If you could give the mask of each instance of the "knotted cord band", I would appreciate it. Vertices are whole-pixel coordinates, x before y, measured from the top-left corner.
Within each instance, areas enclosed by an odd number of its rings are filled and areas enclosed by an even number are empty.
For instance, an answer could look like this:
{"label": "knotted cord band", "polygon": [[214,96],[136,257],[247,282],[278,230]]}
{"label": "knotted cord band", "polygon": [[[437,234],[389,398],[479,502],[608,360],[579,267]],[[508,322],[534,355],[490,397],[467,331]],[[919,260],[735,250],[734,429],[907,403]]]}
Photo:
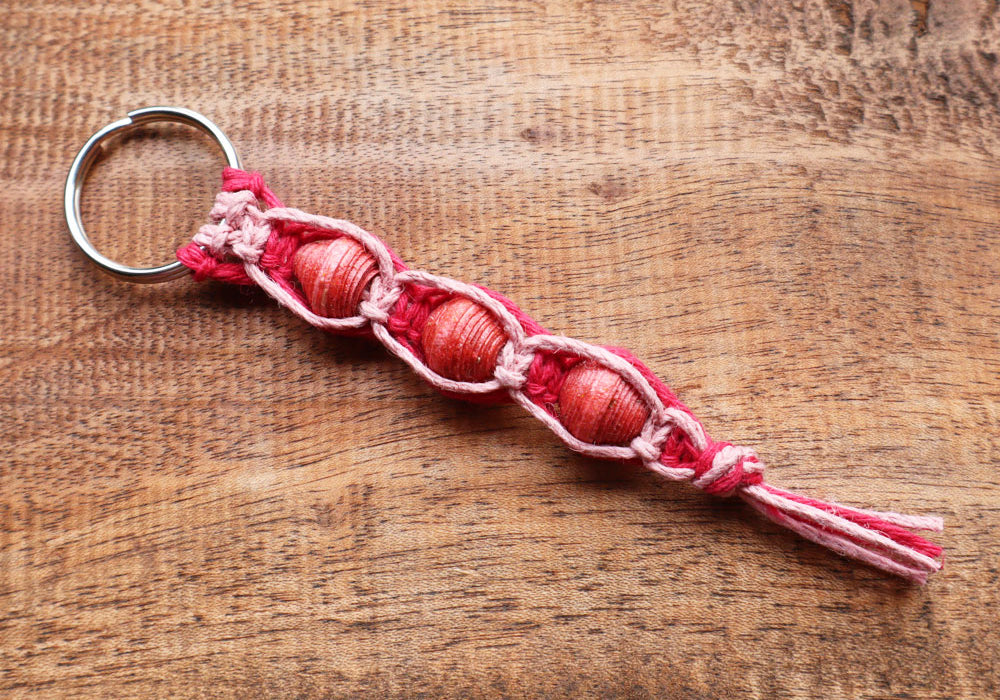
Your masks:
{"label": "knotted cord band", "polygon": [[[505,297],[487,288],[409,268],[382,240],[351,223],[284,207],[259,175],[227,167],[223,174],[223,186],[210,213],[211,223],[202,227],[190,243],[178,251],[178,259],[194,272],[195,278],[258,286],[309,324],[335,333],[372,336],[411,367],[419,376],[448,396],[487,403],[516,402],[552,430],[570,448],[592,457],[641,462],[645,467],[670,480],[689,482],[707,493],[721,496],[738,495],[765,517],[839,553],[920,583],[940,567],[941,547],[909,531],[913,529],[942,530],[941,519],[861,510],[806,497],[771,486],[764,481],[764,467],[752,449],[713,440],[688,408],[647,367],[625,349],[599,346],[550,333]],[[579,439],[565,427],[555,407],[567,372],[582,362],[595,363],[617,374],[632,388],[649,412],[640,432],[627,445],[597,444]],[[419,340],[430,313],[447,300],[462,296],[490,311],[507,335],[490,378],[476,383],[443,377],[428,366]],[[293,262],[297,249],[311,242],[347,236],[357,242],[373,258],[378,269],[352,316],[333,319],[313,312],[294,275]]]}

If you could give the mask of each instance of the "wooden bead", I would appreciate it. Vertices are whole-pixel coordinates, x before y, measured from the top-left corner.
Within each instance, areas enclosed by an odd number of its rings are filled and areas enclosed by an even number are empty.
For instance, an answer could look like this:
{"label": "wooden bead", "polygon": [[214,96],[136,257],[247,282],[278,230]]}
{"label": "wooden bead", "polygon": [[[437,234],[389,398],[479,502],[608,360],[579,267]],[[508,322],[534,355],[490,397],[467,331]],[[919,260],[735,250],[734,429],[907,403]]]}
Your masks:
{"label": "wooden bead", "polygon": [[560,391],[559,404],[561,421],[568,431],[579,440],[593,444],[625,445],[638,435],[649,415],[648,409],[636,391],[619,374],[597,363],[586,361],[577,365],[567,373]]}
{"label": "wooden bead", "polygon": [[357,307],[366,288],[377,273],[377,262],[355,239],[346,236],[309,243],[300,247],[296,252],[293,264],[293,270],[302,287],[311,310],[318,315],[331,318],[344,318],[357,315]]}
{"label": "wooden bead", "polygon": [[488,310],[464,297],[457,297],[442,304],[431,312],[422,330],[421,341],[427,365],[436,373],[453,380],[469,382],[481,382],[490,378],[494,372],[498,353],[507,340],[506,334],[498,321]]}

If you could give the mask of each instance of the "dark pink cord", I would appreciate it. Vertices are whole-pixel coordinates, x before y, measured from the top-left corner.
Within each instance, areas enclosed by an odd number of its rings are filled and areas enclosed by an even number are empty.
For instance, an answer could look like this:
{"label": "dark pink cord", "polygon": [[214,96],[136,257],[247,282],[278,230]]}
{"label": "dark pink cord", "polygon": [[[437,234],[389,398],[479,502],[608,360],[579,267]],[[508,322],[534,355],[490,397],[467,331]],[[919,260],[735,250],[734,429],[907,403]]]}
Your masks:
{"label": "dark pink cord", "polygon": [[[335,333],[373,336],[447,396],[487,403],[516,402],[549,427],[573,449],[595,457],[636,461],[668,479],[688,481],[713,496],[738,495],[765,517],[835,551],[913,581],[924,583],[928,574],[940,569],[941,548],[910,530],[942,530],[941,519],[861,510],[792,493],[765,483],[763,465],[751,449],[713,440],[692,413],[652,371],[625,349],[592,345],[578,340],[552,335],[503,295],[483,287],[410,269],[378,238],[351,223],[285,208],[258,174],[227,168],[223,174],[223,186],[212,212],[212,223],[203,227],[193,241],[178,251],[178,259],[193,271],[195,278],[258,286],[309,323]],[[561,424],[556,406],[566,373],[581,361],[596,362],[621,375],[649,407],[649,417],[640,434],[627,446],[590,444],[577,439]],[[435,373],[426,365],[420,341],[424,325],[435,308],[456,296],[464,296],[489,310],[502,325],[508,339],[497,360],[494,376],[488,382],[458,382]],[[353,317],[338,320],[313,313],[292,272],[295,253],[305,243],[344,236],[354,238],[378,263],[378,272]]]}

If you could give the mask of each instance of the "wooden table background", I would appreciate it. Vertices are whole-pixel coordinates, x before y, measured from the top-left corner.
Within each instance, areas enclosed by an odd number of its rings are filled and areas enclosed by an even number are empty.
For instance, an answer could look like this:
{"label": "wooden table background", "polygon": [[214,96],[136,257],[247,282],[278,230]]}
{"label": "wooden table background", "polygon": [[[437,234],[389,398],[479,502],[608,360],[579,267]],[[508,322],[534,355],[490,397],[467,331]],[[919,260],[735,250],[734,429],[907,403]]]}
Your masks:
{"label": "wooden table background", "polygon": [[[994,1],[540,2],[500,8],[446,3],[192,2],[103,3],[6,0],[0,10],[0,270],[0,427],[0,688],[7,697],[996,697],[1000,692],[1000,475],[1000,261],[1000,21]],[[946,569],[920,589],[834,555],[756,517],[749,509],[637,471],[574,456],[516,407],[475,408],[439,397],[373,343],[322,335],[261,297],[188,280],[141,288],[102,277],[69,242],[61,209],[63,178],[75,152],[98,127],[150,103],[189,106],[213,118],[291,206],[351,219],[381,235],[414,265],[499,288],[555,331],[632,348],[672,385],[715,435],[758,447],[776,484],[857,505],[945,516]],[[85,194],[85,219],[101,249],[132,264],[161,262],[205,220],[222,160],[211,144],[181,128],[159,128],[131,137],[96,167]]]}

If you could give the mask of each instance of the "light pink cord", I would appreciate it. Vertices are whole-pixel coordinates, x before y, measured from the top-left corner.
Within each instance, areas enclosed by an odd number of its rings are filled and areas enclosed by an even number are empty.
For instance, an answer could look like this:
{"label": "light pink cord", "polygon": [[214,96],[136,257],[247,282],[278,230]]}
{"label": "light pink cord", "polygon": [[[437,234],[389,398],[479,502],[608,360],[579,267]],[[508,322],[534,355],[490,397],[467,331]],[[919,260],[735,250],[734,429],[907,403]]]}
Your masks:
{"label": "light pink cord", "polygon": [[[940,569],[940,547],[904,529],[942,530],[942,519],[861,510],[805,497],[771,486],[763,481],[763,466],[752,449],[712,441],[696,418],[679,402],[664,403],[661,396],[672,396],[667,387],[630,356],[571,338],[525,329],[528,319],[493,292],[464,282],[404,267],[381,239],[348,222],[283,207],[255,174],[226,169],[226,190],[220,193],[211,214],[214,223],[204,226],[178,257],[195,270],[222,270],[227,261],[238,262],[248,279],[309,324],[333,332],[367,330],[432,386],[451,395],[490,395],[501,391],[547,426],[573,450],[603,459],[636,460],[667,479],[688,481],[713,495],[738,495],[767,518],[837,552],[922,584],[930,573]],[[489,310],[499,321],[508,339],[498,356],[494,376],[486,382],[458,382],[435,373],[387,325],[401,297],[415,285],[466,297]],[[648,417],[638,436],[628,445],[591,444],[575,438],[551,409],[525,392],[531,372],[540,354],[554,353],[595,362],[618,373],[636,392],[648,409]],[[328,318],[314,314],[288,278],[273,271],[284,270],[299,241],[281,230],[294,224],[311,235],[347,236],[359,242],[377,263],[378,272],[352,318]],[[667,444],[680,430],[701,460],[694,465],[672,463],[667,457]],[[241,273],[225,267],[226,272],[213,274],[220,279],[235,279]],[[265,200],[272,208],[261,210],[257,198]],[[268,255],[281,262],[263,262]]]}

